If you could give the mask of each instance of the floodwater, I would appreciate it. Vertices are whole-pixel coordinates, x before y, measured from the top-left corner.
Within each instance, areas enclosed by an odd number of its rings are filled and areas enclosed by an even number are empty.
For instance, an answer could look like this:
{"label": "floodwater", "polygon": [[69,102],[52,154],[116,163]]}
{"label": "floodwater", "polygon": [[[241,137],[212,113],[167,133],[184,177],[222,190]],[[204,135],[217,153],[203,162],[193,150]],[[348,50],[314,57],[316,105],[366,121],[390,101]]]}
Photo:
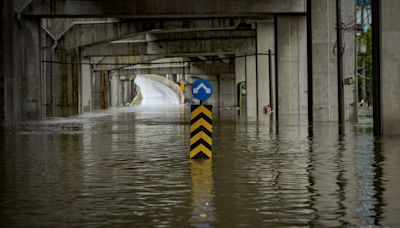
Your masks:
{"label": "floodwater", "polygon": [[320,123],[311,128],[295,119],[281,120],[278,127],[267,122],[248,122],[229,117],[216,116],[214,120],[214,156],[212,160],[192,161],[188,159],[189,129],[187,108],[172,106],[168,107],[148,107],[124,108],[72,117],[25,123],[15,131],[0,133],[0,227],[197,227],[400,227],[400,138],[373,139],[371,119],[363,118],[357,123],[346,128],[346,137],[338,137],[336,123]]}

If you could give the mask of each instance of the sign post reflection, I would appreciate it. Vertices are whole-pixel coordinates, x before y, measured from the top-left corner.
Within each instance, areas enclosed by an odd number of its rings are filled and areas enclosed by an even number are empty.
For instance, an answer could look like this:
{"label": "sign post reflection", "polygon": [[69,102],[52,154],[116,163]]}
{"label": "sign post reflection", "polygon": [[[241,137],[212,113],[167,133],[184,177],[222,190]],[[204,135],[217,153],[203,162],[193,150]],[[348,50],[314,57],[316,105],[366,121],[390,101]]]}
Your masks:
{"label": "sign post reflection", "polygon": [[205,227],[209,227],[215,220],[215,209],[213,205],[214,192],[213,187],[212,160],[208,159],[206,160],[190,160],[191,175],[192,185],[192,215],[189,222],[194,226]]}

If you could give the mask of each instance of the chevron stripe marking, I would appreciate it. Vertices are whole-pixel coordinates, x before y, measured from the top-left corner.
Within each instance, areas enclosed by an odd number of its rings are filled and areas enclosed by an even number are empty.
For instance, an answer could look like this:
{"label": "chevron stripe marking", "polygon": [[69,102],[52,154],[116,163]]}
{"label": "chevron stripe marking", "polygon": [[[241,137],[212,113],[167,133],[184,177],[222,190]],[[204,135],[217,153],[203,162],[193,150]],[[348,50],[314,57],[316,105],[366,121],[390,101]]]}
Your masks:
{"label": "chevron stripe marking", "polygon": [[199,145],[199,146],[192,150],[191,150],[190,154],[190,158],[191,158],[195,157],[198,153],[202,152],[207,156],[210,158],[212,157],[212,152],[207,148],[203,145]]}
{"label": "chevron stripe marking", "polygon": [[212,112],[207,108],[203,105],[198,106],[195,110],[191,112],[191,120],[196,118],[199,114],[203,113],[208,117],[211,119],[212,119]]}
{"label": "chevron stripe marking", "polygon": [[212,146],[207,143],[204,139],[201,139],[195,142],[191,145],[190,146],[190,150],[192,150],[199,146],[199,145],[203,145],[211,151],[212,151]]}
{"label": "chevron stripe marking", "polygon": [[191,125],[191,132],[192,132],[198,128],[202,126],[206,128],[209,132],[212,132],[212,125],[203,119],[199,119],[197,122]]}
{"label": "chevron stripe marking", "polygon": [[211,146],[212,146],[212,138],[205,133],[203,132],[199,132],[199,133],[192,137],[191,137],[190,141],[190,145],[192,145],[201,139],[202,139]]}
{"label": "chevron stripe marking", "polygon": [[208,136],[212,138],[212,132],[211,132],[203,126],[201,126],[195,130],[191,132],[191,137],[193,137],[199,133],[199,132],[203,132],[208,135]]}
{"label": "chevron stripe marking", "polygon": [[199,120],[199,119],[203,119],[209,123],[210,124],[212,124],[212,119],[211,119],[203,113],[200,113],[200,114],[191,120],[191,124],[193,124]]}

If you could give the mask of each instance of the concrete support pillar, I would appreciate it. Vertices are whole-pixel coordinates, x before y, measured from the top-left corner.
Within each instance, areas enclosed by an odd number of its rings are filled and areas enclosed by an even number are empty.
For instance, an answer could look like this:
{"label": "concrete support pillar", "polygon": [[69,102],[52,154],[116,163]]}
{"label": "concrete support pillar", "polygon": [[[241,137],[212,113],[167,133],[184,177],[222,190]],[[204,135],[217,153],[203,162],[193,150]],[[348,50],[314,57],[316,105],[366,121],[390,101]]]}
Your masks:
{"label": "concrete support pillar", "polygon": [[92,68],[90,64],[90,59],[88,58],[83,58],[81,59],[82,65],[81,63],[80,78],[80,99],[79,112],[81,113],[88,112],[92,111],[92,104],[93,104],[92,100],[93,96],[92,92],[93,82],[93,75]]}
{"label": "concrete support pillar", "polygon": [[257,118],[257,106],[256,99],[257,101],[256,78],[257,74],[256,69],[256,56],[254,55],[252,56],[246,56],[245,59],[245,67],[246,85],[247,111],[247,115],[248,119],[252,120],[256,120]]}
{"label": "concrete support pillar", "polygon": [[115,72],[112,72],[111,75],[111,106],[114,107],[118,107],[120,102],[119,103],[119,99],[120,83],[119,74]]}
{"label": "concrete support pillar", "polygon": [[381,114],[383,135],[400,135],[400,54],[400,46],[399,42],[400,38],[400,25],[397,19],[400,19],[400,15],[398,13],[398,9],[400,9],[400,1],[394,0],[380,0],[381,10],[380,14],[381,18],[381,97],[382,107]]}
{"label": "concrete support pillar", "polygon": [[[243,53],[235,59],[235,93],[237,99],[237,86],[242,82],[246,82],[246,113],[249,120],[256,120],[259,116],[263,115],[263,106],[270,104],[274,105],[274,97],[270,97],[270,90],[274,91],[273,85],[270,89],[270,84],[274,85],[274,81],[275,63],[275,57],[271,55],[271,65],[270,65],[268,53],[270,51],[273,55],[275,52],[275,40],[274,21],[269,22],[260,22],[256,23],[257,37],[256,35],[257,45],[257,51],[256,55],[249,53]],[[269,75],[270,71],[272,75]]]}
{"label": "concrete support pillar", "polygon": [[[313,77],[313,117],[314,121],[338,121],[338,94],[336,44],[336,1],[331,1],[311,0],[312,10],[311,14],[312,20],[312,49],[313,61],[312,65]],[[344,78],[354,77],[355,71],[355,33],[349,33],[344,35],[345,50],[344,57]],[[355,116],[354,108],[355,106],[355,84],[349,86],[345,85],[345,112],[346,120],[353,120]],[[344,24],[354,21],[355,17],[355,1],[342,1],[342,16]]]}
{"label": "concrete support pillar", "polygon": [[40,22],[39,18],[34,20],[27,20],[23,22],[22,29],[18,35],[19,39],[19,48],[15,51],[19,51],[19,60],[18,64],[14,66],[20,70],[21,81],[16,82],[21,90],[21,104],[22,119],[37,119],[41,117],[42,110],[41,91],[41,65],[40,61],[41,57],[40,42]]}
{"label": "concrete support pillar", "polygon": [[245,82],[246,88],[245,106],[245,110],[241,110],[241,113],[245,114],[249,120],[256,120],[257,116],[256,109],[256,55],[251,55],[243,54],[235,58],[235,79],[236,87],[240,83]]}
{"label": "concrete support pillar", "polygon": [[[54,104],[51,104],[54,108],[52,116],[66,116],[74,114],[77,114],[78,98],[78,85],[79,69],[78,65],[70,64],[46,63],[46,66],[43,70],[47,82],[43,84],[46,86],[47,94],[49,94],[49,98],[46,99],[48,104],[54,102]],[[57,62],[79,62],[79,55],[76,49],[65,50],[56,50],[53,57],[51,57],[51,53],[44,57],[47,60],[53,60]],[[53,41],[52,43],[49,45],[53,45]]]}
{"label": "concrete support pillar", "polygon": [[[344,74],[343,78],[345,79],[352,78],[354,83],[356,80],[356,41],[355,32],[344,32],[344,42],[345,48],[344,57]],[[357,93],[357,87],[356,83],[349,85],[344,85],[344,92],[345,114],[345,121],[357,121],[357,106],[358,102]],[[356,5],[355,1],[350,1],[342,0],[342,17],[344,22],[347,23],[354,21],[356,17],[355,13],[356,9]]]}
{"label": "concrete support pillar", "polygon": [[235,78],[230,75],[224,75],[221,77],[220,84],[220,91],[219,91],[221,99],[220,104],[221,104],[221,108],[225,109],[226,108],[230,109],[234,107],[236,102],[235,92],[236,88],[235,83]]}
{"label": "concrete support pillar", "polygon": [[129,80],[124,80],[122,81],[123,89],[123,100],[122,105],[124,105],[129,102],[130,102],[129,99]]}
{"label": "concrete support pillar", "polygon": [[[213,88],[213,93],[211,97],[207,100],[205,102],[206,104],[210,104],[214,106],[214,110],[216,111],[219,110],[220,106],[219,107],[220,101],[219,97],[220,95],[219,91],[220,85],[219,76],[213,75],[207,75],[206,79],[210,82]],[[203,77],[198,77],[201,78]]]}
{"label": "concrete support pillar", "polygon": [[4,0],[0,5],[0,13],[1,17],[0,19],[1,23],[0,30],[0,126],[4,126],[5,110],[5,92],[4,87],[5,67],[5,63],[4,65],[6,55],[5,50],[5,40],[7,32],[6,31],[4,21],[5,21],[5,17],[7,17],[4,9],[7,4],[6,5]]}
{"label": "concrete support pillar", "polygon": [[307,33],[306,16],[288,16],[284,15],[277,17],[277,32],[278,66],[279,77],[278,84],[278,89],[279,93],[278,98],[280,115],[302,115],[307,114],[307,46]]}
{"label": "concrete support pillar", "polygon": [[108,96],[109,98],[108,91],[108,85],[109,87],[108,78],[108,73],[104,72],[95,72],[94,75],[94,80],[93,93],[94,97],[93,104],[93,109],[104,109],[108,108]]}
{"label": "concrete support pillar", "polygon": [[[275,63],[275,33],[274,22],[272,19],[271,22],[258,22],[256,27],[257,35],[257,54],[258,54],[256,58],[257,76],[258,85],[256,86],[258,90],[257,93],[258,97],[255,99],[259,101],[258,102],[258,106],[256,103],[256,108],[259,116],[263,115],[263,107],[269,104],[275,107],[274,102],[274,91]],[[269,51],[273,54],[270,59],[271,63],[269,63],[269,56],[267,55]],[[271,72],[271,75],[268,73]]]}
{"label": "concrete support pillar", "polygon": [[0,90],[0,101],[1,109],[0,119],[3,126],[14,126],[19,121],[27,119],[35,119],[40,118],[42,114],[41,83],[40,69],[41,65],[40,60],[40,19],[26,19],[22,21],[17,21],[15,15],[15,8],[14,1],[2,1],[1,6],[1,57]]}
{"label": "concrete support pillar", "polygon": [[245,115],[246,113],[246,103],[241,95],[244,92],[239,89],[239,85],[243,85],[243,82],[244,84],[246,80],[245,73],[246,75],[245,68],[245,58],[238,55],[237,55],[235,59],[235,88],[236,106],[241,109],[239,109],[240,116],[241,115]]}

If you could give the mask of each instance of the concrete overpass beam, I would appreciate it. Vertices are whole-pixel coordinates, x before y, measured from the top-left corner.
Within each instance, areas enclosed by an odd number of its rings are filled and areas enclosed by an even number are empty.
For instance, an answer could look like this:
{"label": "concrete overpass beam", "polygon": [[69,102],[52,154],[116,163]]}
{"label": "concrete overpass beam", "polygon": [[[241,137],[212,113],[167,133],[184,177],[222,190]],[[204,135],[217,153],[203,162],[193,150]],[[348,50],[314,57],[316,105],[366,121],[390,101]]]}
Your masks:
{"label": "concrete overpass beam", "polygon": [[257,15],[269,13],[304,13],[306,10],[305,0],[266,0],[262,1],[256,0],[239,0],[235,1],[227,0],[204,0],[200,3],[195,0],[167,0],[163,1],[155,0],[149,0],[145,1],[137,0],[105,0],[101,1],[85,0],[74,1],[56,0],[44,0],[36,3],[24,12],[24,16],[58,17],[91,17],[95,18],[104,17],[120,17],[127,16],[139,18],[147,18],[162,17],[166,18],[183,17],[210,17],[210,15],[228,16],[237,15],[247,16],[252,15]]}
{"label": "concrete overpass beam", "polygon": [[253,49],[254,45],[254,38],[248,37],[241,37],[231,38],[225,37],[221,38],[215,37],[215,38],[200,40],[181,40],[177,39],[143,43],[120,43],[114,44],[110,43],[85,47],[83,50],[82,55],[87,57],[102,56],[129,56],[142,55],[165,56],[163,55],[174,56],[202,55],[219,54],[231,54],[236,52],[245,50],[250,51]]}

